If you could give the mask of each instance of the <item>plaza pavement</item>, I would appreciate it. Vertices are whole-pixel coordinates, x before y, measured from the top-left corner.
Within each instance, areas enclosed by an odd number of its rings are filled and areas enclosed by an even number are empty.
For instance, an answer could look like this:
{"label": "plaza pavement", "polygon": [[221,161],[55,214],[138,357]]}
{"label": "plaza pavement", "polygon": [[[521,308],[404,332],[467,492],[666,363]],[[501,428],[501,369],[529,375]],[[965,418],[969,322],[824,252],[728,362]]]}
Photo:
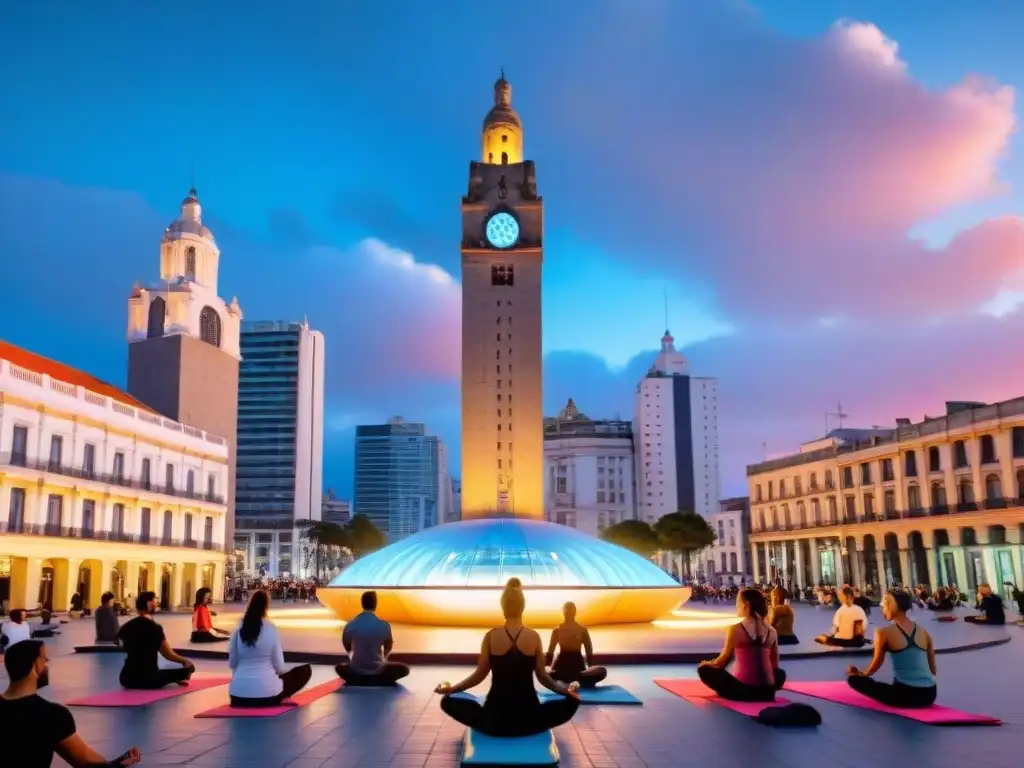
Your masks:
{"label": "plaza pavement", "polygon": [[[1020,766],[1024,722],[1024,629],[1008,626],[1011,642],[997,647],[939,656],[939,703],[1000,717],[1005,725],[997,728],[935,727],[789,694],[790,699],[810,703],[822,714],[824,723],[817,729],[784,730],[767,727],[718,707],[698,708],[656,687],[656,677],[695,677],[694,666],[641,666],[612,668],[608,683],[621,684],[644,701],[643,707],[582,707],[573,722],[555,731],[564,767],[710,766],[876,768],[916,765],[930,768]],[[144,765],[293,768],[393,766],[406,768],[458,766],[464,729],[441,714],[433,688],[441,680],[459,680],[470,668],[426,666],[415,668],[401,687],[391,690],[344,690],[275,719],[194,720],[193,714],[226,701],[226,687],[199,691],[142,708],[120,709],[72,708],[81,733],[100,751],[111,757],[134,745],[142,749]],[[52,684],[44,694],[57,701],[117,688],[120,654],[74,655],[72,646],[91,642],[92,622],[84,619],[64,626],[64,635],[49,641]],[[832,654],[813,659],[785,663],[791,680],[839,679],[851,659]],[[825,628],[829,611],[797,606],[797,631],[803,635]],[[225,661],[198,661],[199,674],[229,675]],[[312,685],[334,676],[330,667],[315,667]],[[928,621],[924,626],[940,637],[948,626]],[[168,616],[159,620],[175,627],[188,616]],[[888,663],[880,677],[889,678]],[[1001,630],[978,628],[983,634]],[[863,667],[865,658],[852,660]]]}

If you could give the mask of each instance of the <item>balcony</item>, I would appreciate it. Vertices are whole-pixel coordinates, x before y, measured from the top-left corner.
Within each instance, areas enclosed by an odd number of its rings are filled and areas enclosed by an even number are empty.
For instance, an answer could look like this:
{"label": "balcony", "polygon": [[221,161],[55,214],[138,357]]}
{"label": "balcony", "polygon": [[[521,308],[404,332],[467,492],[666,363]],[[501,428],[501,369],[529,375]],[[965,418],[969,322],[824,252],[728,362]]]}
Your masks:
{"label": "balcony", "polygon": [[15,453],[1,453],[0,458],[0,466],[16,467],[132,489],[178,498],[188,499],[221,505],[225,503],[224,496],[217,494],[206,494],[170,486],[155,484],[150,481],[133,479],[117,474],[106,474],[68,466],[48,460],[30,460],[26,456]]}
{"label": "balcony", "polygon": [[226,551],[211,541],[188,539],[182,540],[169,537],[150,537],[120,532],[102,531],[84,528],[76,528],[52,524],[27,524],[16,521],[9,521],[6,527],[6,534],[37,536],[98,541],[107,541],[134,544],[199,549],[219,552]]}

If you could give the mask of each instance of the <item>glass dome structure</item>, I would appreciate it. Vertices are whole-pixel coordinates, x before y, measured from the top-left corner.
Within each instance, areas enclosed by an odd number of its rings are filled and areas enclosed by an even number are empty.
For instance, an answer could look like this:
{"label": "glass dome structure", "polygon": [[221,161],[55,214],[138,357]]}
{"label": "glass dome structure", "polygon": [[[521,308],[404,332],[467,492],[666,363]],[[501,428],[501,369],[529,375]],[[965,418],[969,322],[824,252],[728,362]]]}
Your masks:
{"label": "glass dome structure", "polygon": [[576,602],[580,621],[586,624],[623,623],[653,620],[664,616],[688,598],[690,592],[655,565],[632,552],[564,526],[535,520],[508,517],[469,520],[430,528],[358,560],[317,593],[319,598],[341,618],[347,620],[360,611],[359,598],[365,590],[378,592],[378,615],[391,622],[440,625],[483,625],[502,622],[498,596],[507,579],[517,576],[524,584],[527,600],[526,620],[539,624],[558,623],[563,603],[569,600]]}

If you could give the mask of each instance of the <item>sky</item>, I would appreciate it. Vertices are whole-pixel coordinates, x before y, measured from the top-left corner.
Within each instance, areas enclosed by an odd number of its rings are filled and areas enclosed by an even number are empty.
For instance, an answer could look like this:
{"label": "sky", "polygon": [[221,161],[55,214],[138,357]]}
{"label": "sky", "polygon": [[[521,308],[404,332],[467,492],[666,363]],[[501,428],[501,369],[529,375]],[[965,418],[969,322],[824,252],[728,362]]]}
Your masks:
{"label": "sky", "polygon": [[453,474],[459,476],[459,206],[499,69],[505,67],[545,205],[544,299],[545,411],[553,416],[570,397],[591,418],[631,418],[636,383],[653,361],[666,322],[697,374],[718,377],[722,495],[746,492],[745,466],[822,435],[839,402],[853,427],[941,415],[946,400],[996,400],[1024,395],[1018,351],[1024,330],[1024,142],[1019,131],[1024,5],[1012,1],[861,0],[588,0],[586,6],[530,0],[466,13],[468,1],[310,0],[290,8],[267,2],[179,0],[173,7],[121,1],[63,5],[58,17],[39,3],[13,4],[0,28],[0,220],[5,253],[0,337],[125,385],[127,298],[134,283],[158,280],[159,239],[193,180],[221,252],[220,295],[238,298],[247,320],[308,320],[326,337],[325,485],[351,494],[355,426],[398,416],[423,422],[449,444]]}

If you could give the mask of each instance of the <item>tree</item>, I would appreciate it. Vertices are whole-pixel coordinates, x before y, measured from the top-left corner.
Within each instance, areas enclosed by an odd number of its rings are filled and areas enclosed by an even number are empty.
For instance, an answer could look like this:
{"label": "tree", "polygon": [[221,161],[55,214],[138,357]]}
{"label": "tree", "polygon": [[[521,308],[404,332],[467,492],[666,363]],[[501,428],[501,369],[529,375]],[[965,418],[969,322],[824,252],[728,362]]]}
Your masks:
{"label": "tree", "polygon": [[319,577],[323,573],[327,553],[337,548],[342,548],[348,546],[348,535],[345,528],[335,523],[319,521],[302,521],[302,531],[299,535],[308,541],[309,547],[305,549],[304,567],[309,568],[312,564],[315,577]]}
{"label": "tree", "polygon": [[701,551],[712,545],[716,538],[715,532],[703,517],[693,512],[675,512],[662,517],[655,523],[654,530],[659,540],[661,549],[677,554],[688,567],[691,553]]}
{"label": "tree", "polygon": [[650,558],[657,550],[659,546],[659,537],[648,523],[637,520],[626,520],[608,527],[602,531],[601,538],[609,543],[614,544],[637,554],[646,559]]}
{"label": "tree", "polygon": [[345,527],[346,546],[351,550],[353,557],[357,559],[362,556],[382,548],[386,543],[386,537],[366,515],[357,514],[351,518]]}

